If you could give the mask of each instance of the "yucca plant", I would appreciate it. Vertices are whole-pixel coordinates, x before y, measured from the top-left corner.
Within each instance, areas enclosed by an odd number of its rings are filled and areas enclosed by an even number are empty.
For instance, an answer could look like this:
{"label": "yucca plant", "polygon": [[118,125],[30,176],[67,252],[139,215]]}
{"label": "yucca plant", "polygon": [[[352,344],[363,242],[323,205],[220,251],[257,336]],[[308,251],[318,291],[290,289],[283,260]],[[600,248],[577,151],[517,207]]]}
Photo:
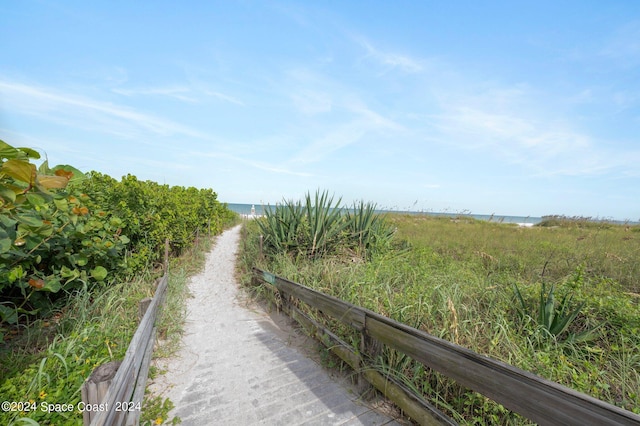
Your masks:
{"label": "yucca plant", "polygon": [[284,251],[288,252],[293,250],[298,247],[299,231],[303,221],[303,214],[301,202],[285,201],[283,205],[278,205],[273,209],[269,206],[265,211],[265,216],[257,222],[264,237],[265,246],[276,252],[280,252]]}
{"label": "yucca plant", "polygon": [[358,203],[354,203],[353,212],[347,212],[347,220],[350,237],[361,252],[368,252],[377,244],[385,244],[391,239],[394,233],[394,229],[384,220],[384,217],[376,213],[376,204],[368,203],[361,201]]}
{"label": "yucca plant", "polygon": [[323,254],[331,249],[333,245],[337,243],[341,232],[346,228],[347,223],[344,219],[340,205],[341,199],[340,197],[334,205],[333,200],[333,196],[329,196],[328,192],[317,190],[313,202],[309,193],[306,194],[305,212],[309,227],[309,231],[308,252],[311,257],[316,257]]}
{"label": "yucca plant", "polygon": [[356,241],[359,248],[364,251],[370,243],[372,236],[372,227],[378,220],[378,216],[375,215],[375,205],[361,201],[358,203],[354,203],[353,209],[353,213],[347,211],[347,220],[349,229],[351,233],[351,237]]}
{"label": "yucca plant", "polygon": [[[538,300],[538,305],[531,308],[527,305],[517,285],[514,285],[516,297],[519,302],[518,313],[522,320],[527,316],[535,319],[539,327],[543,329],[546,335],[551,336],[560,341],[574,342],[591,340],[595,335],[595,331],[598,327],[578,333],[570,333],[563,339],[559,339],[568,329],[573,322],[574,322],[585,305],[584,301],[572,310],[570,307],[573,296],[573,294],[565,294],[557,305],[554,292],[555,288],[553,284],[547,293],[545,284],[543,282]],[[535,316],[529,314],[534,311],[538,311]]]}
{"label": "yucca plant", "polygon": [[335,253],[338,247],[358,248],[363,253],[378,245],[387,243],[395,232],[382,217],[375,213],[375,204],[361,202],[354,204],[353,214],[340,206],[341,198],[334,202],[334,197],[327,192],[317,190],[314,197],[309,193],[306,194],[304,202],[285,201],[273,209],[269,207],[265,211],[265,217],[257,221],[264,238],[265,248],[275,253],[284,252],[295,255],[302,254],[314,259],[329,253]]}

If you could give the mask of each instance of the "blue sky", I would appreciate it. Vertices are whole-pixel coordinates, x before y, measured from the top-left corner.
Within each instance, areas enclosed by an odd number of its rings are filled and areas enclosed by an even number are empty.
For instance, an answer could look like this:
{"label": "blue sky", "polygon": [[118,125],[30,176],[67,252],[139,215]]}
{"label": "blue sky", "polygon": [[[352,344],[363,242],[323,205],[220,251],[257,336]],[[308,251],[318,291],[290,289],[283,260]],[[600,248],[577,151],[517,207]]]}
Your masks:
{"label": "blue sky", "polygon": [[166,184],[214,188],[223,202],[274,203],[284,198],[300,199],[308,190],[328,189],[349,203],[360,198],[386,208],[526,216],[561,214],[640,220],[640,1],[507,1],[503,2],[367,1],[147,1],[33,1],[0,2],[0,138],[13,145],[34,147],[46,154],[51,164],[71,164],[85,171],[97,170],[117,178],[127,173]]}

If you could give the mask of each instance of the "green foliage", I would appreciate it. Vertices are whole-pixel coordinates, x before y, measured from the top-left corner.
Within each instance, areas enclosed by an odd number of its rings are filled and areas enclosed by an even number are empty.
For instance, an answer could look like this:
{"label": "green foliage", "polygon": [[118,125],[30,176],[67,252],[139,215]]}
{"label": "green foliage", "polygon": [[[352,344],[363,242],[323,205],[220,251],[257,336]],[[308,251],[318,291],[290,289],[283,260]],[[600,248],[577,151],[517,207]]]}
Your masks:
{"label": "green foliage", "polygon": [[7,324],[17,324],[21,317],[47,312],[75,290],[96,285],[110,285],[154,266],[163,255],[165,237],[170,240],[172,254],[179,254],[200,234],[217,233],[236,216],[218,201],[216,193],[209,189],[184,188],[139,181],[129,174],[119,182],[108,176],[95,172],[86,175],[71,166],[63,165],[49,168],[47,160],[38,167],[30,162],[41,158],[37,152],[28,148],[14,148],[0,140],[0,342]]}
{"label": "green foliage", "polygon": [[70,166],[49,167],[46,161],[37,168],[30,160],[39,158],[39,153],[27,148],[14,148],[0,140],[0,307],[0,322],[15,324],[20,314],[33,314],[51,305],[61,290],[67,292],[94,282],[111,281],[116,277],[110,271],[116,271],[123,265],[122,254],[128,238],[116,232],[121,219],[103,212],[97,215],[86,207],[87,196],[74,195],[69,190],[70,185],[83,179],[85,175]]}
{"label": "green foliage", "polygon": [[358,251],[366,253],[376,248],[387,248],[390,244],[396,230],[388,224],[382,215],[376,213],[374,204],[368,203],[361,201],[354,203],[353,208],[347,214],[346,220],[351,239],[357,242]]}
{"label": "green foliage", "polygon": [[285,252],[295,256],[300,255],[313,259],[336,254],[346,250],[353,251],[365,257],[377,249],[389,244],[394,232],[382,216],[375,212],[375,205],[362,202],[354,204],[352,212],[340,206],[341,198],[334,202],[334,198],[325,191],[316,191],[314,198],[307,192],[304,204],[300,202],[286,201],[274,209],[268,208],[265,212],[265,217],[259,220],[258,224],[264,237],[265,250],[272,255]]}
{"label": "green foliage", "polygon": [[[640,274],[637,234],[625,226],[591,227],[542,227],[520,228],[515,225],[426,216],[387,215],[386,221],[398,228],[393,239],[407,242],[402,245],[395,243],[366,262],[351,262],[349,256],[334,255],[317,259],[280,253],[260,258],[257,247],[260,228],[252,222],[247,225],[239,260],[248,268],[254,265],[392,318],[463,346],[629,410],[640,412],[640,292],[637,279]],[[529,424],[501,406],[414,362],[408,361],[392,351],[382,351],[376,360],[381,367],[419,391],[433,404],[462,424]],[[348,330],[337,329],[345,342],[354,337]],[[514,294],[513,283],[518,283],[521,301]]]}
{"label": "green foliage", "polygon": [[[21,325],[22,331],[0,346],[0,394],[5,400],[20,401],[33,401],[39,408],[34,412],[0,412],[0,424],[38,424],[75,425],[82,424],[82,413],[76,411],[69,413],[46,413],[39,409],[41,403],[67,403],[77,405],[81,398],[80,387],[96,366],[108,361],[122,359],[136,329],[139,300],[153,295],[155,288],[155,274],[143,273],[134,280],[110,285],[74,290],[64,306],[59,306],[51,317],[30,319],[28,325]],[[170,356],[179,346],[181,327],[185,317],[184,298],[188,296],[187,286],[190,275],[198,271],[204,264],[205,254],[210,246],[210,239],[206,238],[184,251],[182,258],[170,258],[169,288],[158,323],[159,346],[154,349],[154,357]],[[151,425],[161,420],[163,424],[177,424],[180,419],[167,417],[172,404],[169,400],[147,394],[143,402],[141,424]]]}
{"label": "green foliage", "polygon": [[[530,307],[525,301],[518,286],[514,283],[515,293],[520,306],[518,308],[518,314],[523,321],[529,318],[535,318],[537,324],[543,331],[544,335],[555,339],[558,341],[579,342],[595,339],[595,329],[586,330],[578,333],[571,332],[563,335],[569,328],[576,319],[585,305],[585,301],[581,303],[571,311],[570,306],[573,295],[568,293],[563,296],[559,304],[556,304],[556,299],[554,293],[554,286],[552,285],[547,294],[545,285],[543,282],[540,292],[537,306]],[[537,311],[537,316],[532,316],[531,311]]]}
{"label": "green foliage", "polygon": [[575,216],[570,217],[562,215],[548,215],[542,217],[542,221],[535,226],[544,227],[560,227],[569,228],[573,227],[576,228],[607,229],[614,226],[612,222],[605,219],[595,218],[591,217]]}
{"label": "green foliage", "polygon": [[135,176],[127,175],[119,181],[97,172],[91,172],[87,179],[73,186],[79,191],[88,195],[91,201],[90,208],[103,211],[109,211],[121,218],[121,232],[126,234],[130,242],[127,253],[127,272],[130,274],[151,266],[161,258],[166,237],[170,241],[172,253],[178,255],[195,239],[197,233],[217,233],[227,224],[234,219],[234,214],[217,200],[217,194],[209,189],[186,188],[177,186],[162,185],[149,181],[140,181]]}

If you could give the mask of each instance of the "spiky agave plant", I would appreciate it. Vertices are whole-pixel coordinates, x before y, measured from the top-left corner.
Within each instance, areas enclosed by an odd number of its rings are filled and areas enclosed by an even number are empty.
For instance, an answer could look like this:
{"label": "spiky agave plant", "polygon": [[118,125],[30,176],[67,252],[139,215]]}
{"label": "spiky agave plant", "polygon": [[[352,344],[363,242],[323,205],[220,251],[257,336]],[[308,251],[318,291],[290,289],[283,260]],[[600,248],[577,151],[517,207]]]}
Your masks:
{"label": "spiky agave plant", "polygon": [[299,230],[303,221],[303,212],[301,202],[285,201],[282,205],[278,205],[273,209],[269,206],[265,211],[265,216],[257,222],[264,236],[265,246],[275,252],[291,252],[298,246]]}
{"label": "spiky agave plant", "polygon": [[[515,289],[515,293],[520,305],[518,312],[522,320],[526,316],[530,316],[535,319],[539,327],[543,329],[547,335],[552,336],[556,339],[568,342],[574,342],[591,340],[595,335],[597,327],[578,333],[570,333],[563,339],[559,339],[576,319],[585,305],[585,301],[581,303],[573,309],[569,309],[574,295],[566,294],[557,305],[554,290],[553,284],[547,293],[545,284],[543,283],[540,292],[538,306],[531,309],[526,304],[518,286],[514,285]],[[533,317],[529,313],[537,309],[537,314]]]}
{"label": "spiky agave plant", "polygon": [[342,210],[340,206],[341,198],[334,203],[333,196],[329,196],[328,191],[321,191],[317,190],[315,194],[315,199],[312,200],[310,193],[306,193],[304,210],[309,227],[308,232],[308,252],[311,257],[315,257],[320,256],[330,250],[338,242],[340,234],[345,228],[347,224],[342,214]]}
{"label": "spiky agave plant", "polygon": [[372,203],[367,203],[362,201],[354,203],[353,212],[347,212],[347,220],[350,237],[354,242],[358,249],[363,253],[368,253],[377,244],[383,244],[389,242],[394,233],[394,229],[384,220],[384,216],[376,213],[376,205]]}

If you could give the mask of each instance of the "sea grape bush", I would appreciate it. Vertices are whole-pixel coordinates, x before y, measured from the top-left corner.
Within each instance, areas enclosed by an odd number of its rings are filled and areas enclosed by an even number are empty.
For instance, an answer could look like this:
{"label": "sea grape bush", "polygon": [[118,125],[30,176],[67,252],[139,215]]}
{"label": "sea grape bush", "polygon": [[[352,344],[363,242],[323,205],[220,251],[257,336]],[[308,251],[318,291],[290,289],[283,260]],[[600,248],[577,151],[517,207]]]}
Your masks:
{"label": "sea grape bush", "polygon": [[91,212],[84,203],[89,199],[86,195],[72,194],[68,190],[71,183],[83,179],[83,174],[69,165],[49,168],[47,160],[37,168],[30,161],[41,157],[36,151],[26,148],[15,148],[0,140],[0,320],[10,323],[16,323],[20,313],[35,313],[55,300],[61,289],[70,290],[92,282],[103,281],[123,264],[121,254],[127,241],[126,236],[118,234],[117,230],[120,220],[105,212]]}
{"label": "sea grape bush", "polygon": [[230,222],[236,215],[217,199],[217,194],[210,189],[201,189],[164,185],[149,181],[140,181],[135,176],[127,175],[119,181],[98,172],[91,172],[86,179],[78,183],[77,189],[89,196],[88,206],[93,209],[109,210],[122,220],[122,233],[126,235],[130,241],[127,253],[127,271],[131,273],[151,266],[160,259],[165,240],[169,239],[172,252],[177,255],[194,240],[197,232],[218,233],[226,223]]}
{"label": "sea grape bush", "polygon": [[70,166],[49,167],[46,160],[38,168],[31,161],[41,158],[37,152],[28,148],[15,148],[0,140],[0,323],[16,323],[20,314],[34,314],[76,289],[101,284],[106,285],[125,278],[153,265],[160,258],[165,238],[169,238],[173,252],[178,253],[193,240],[196,232],[218,232],[226,222],[233,219],[234,214],[218,201],[216,193],[211,190],[177,187],[140,181],[130,174],[120,181],[96,172],[85,174]]}

